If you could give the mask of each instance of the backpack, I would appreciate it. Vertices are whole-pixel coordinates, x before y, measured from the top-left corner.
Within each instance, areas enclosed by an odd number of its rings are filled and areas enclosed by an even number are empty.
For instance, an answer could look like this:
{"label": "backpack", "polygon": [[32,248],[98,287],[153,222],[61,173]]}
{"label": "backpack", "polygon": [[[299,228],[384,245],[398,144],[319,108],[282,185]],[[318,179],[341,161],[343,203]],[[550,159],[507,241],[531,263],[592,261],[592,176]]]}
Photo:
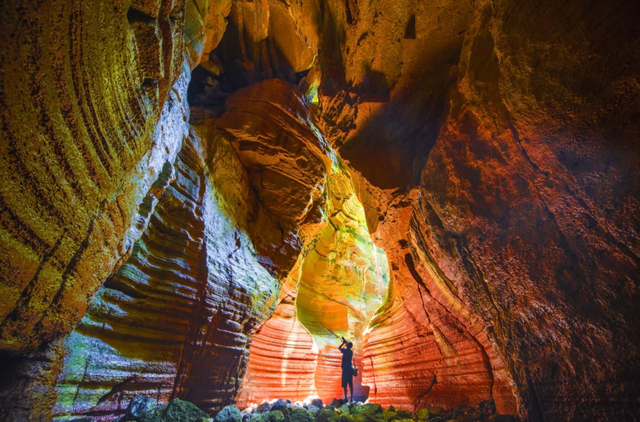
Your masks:
{"label": "backpack", "polygon": [[358,375],[358,368],[354,366],[352,366],[352,375],[355,377],[359,376]]}

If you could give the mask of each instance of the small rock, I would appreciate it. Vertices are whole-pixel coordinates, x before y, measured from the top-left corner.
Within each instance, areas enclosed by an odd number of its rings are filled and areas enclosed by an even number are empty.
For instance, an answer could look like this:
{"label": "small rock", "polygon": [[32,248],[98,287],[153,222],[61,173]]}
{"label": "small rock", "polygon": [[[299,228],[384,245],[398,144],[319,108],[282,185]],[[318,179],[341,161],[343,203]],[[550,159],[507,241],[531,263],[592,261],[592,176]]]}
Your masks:
{"label": "small rock", "polygon": [[271,409],[271,405],[266,401],[264,402],[256,408],[256,412],[259,413],[263,413],[267,412]]}
{"label": "small rock", "polygon": [[252,418],[253,414],[248,412],[244,412],[243,414],[242,412],[242,422],[245,422]]}
{"label": "small rock", "polygon": [[318,399],[313,399],[310,404],[315,406],[319,409],[321,409],[325,406],[324,405],[321,399],[317,398]]}
{"label": "small rock", "polygon": [[279,399],[274,403],[271,406],[270,410],[273,411],[282,411],[286,409],[287,408],[287,404],[283,398]]}
{"label": "small rock", "polygon": [[199,421],[201,417],[207,418],[207,414],[192,403],[178,399],[174,399],[169,402],[160,415],[165,422],[190,422]]}
{"label": "small rock", "polygon": [[415,413],[414,416],[415,420],[420,421],[427,421],[429,418],[429,412],[427,408],[424,408]]}
{"label": "small rock", "polygon": [[123,420],[134,420],[149,412],[155,408],[157,404],[156,400],[154,398],[141,396],[133,397],[128,406]]}
{"label": "small rock", "polygon": [[214,418],[215,422],[242,422],[243,418],[241,413],[238,408],[234,405],[230,405],[223,408]]}
{"label": "small rock", "polygon": [[427,408],[429,413],[435,415],[439,415],[442,413],[443,409],[440,407],[429,407]]}
{"label": "small rock", "polygon": [[342,404],[340,400],[335,398],[333,399],[332,399],[328,405],[329,406],[331,406],[335,408],[339,408],[341,405]]}
{"label": "small rock", "polygon": [[313,422],[314,418],[313,414],[304,409],[297,407],[288,408],[285,417],[285,422]]}
{"label": "small rock", "polygon": [[312,404],[310,405],[308,405],[306,409],[310,412],[310,413],[315,414],[321,409],[316,406]]}

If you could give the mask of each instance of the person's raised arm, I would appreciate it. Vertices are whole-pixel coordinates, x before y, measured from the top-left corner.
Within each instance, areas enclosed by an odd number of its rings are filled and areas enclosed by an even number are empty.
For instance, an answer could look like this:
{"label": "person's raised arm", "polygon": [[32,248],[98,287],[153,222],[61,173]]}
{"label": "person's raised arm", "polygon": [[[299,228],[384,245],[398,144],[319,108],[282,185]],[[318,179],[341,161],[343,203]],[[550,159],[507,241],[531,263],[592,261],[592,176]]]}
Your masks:
{"label": "person's raised arm", "polygon": [[343,336],[342,338],[342,342],[340,346],[338,348],[342,350],[346,344],[346,340]]}

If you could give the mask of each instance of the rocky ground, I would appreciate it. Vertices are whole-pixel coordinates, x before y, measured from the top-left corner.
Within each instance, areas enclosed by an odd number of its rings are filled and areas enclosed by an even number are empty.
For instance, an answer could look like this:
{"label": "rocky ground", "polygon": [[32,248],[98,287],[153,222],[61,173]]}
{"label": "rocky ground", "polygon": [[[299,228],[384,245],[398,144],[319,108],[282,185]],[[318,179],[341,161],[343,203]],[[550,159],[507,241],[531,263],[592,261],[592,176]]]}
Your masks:
{"label": "rocky ground", "polygon": [[[445,409],[438,407],[425,407],[413,413],[403,410],[397,410],[392,406],[386,409],[378,404],[346,401],[335,399],[325,406],[320,398],[307,402],[299,402],[293,403],[289,400],[280,399],[247,408],[241,411],[234,405],[227,406],[212,417],[190,402],[177,399],[172,400],[164,405],[158,405],[153,398],[138,396],[130,402],[125,415],[113,421],[116,422],[395,422],[473,422],[477,421],[488,422],[515,422],[519,419],[511,415],[502,415],[496,414],[495,404],[491,401],[482,402],[477,407],[463,406],[452,409]],[[90,417],[80,419],[70,419],[58,422],[94,422]]]}

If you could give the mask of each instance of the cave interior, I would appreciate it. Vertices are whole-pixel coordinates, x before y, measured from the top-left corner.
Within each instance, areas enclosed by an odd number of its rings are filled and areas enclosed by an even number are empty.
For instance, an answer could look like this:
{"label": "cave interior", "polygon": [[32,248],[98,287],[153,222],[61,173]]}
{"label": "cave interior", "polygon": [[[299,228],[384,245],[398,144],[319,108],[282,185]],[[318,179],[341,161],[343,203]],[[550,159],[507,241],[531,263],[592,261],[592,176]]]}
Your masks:
{"label": "cave interior", "polygon": [[[389,409],[367,420],[341,406],[315,422],[640,421],[640,5],[637,1],[469,0],[64,0],[49,2],[5,0],[0,7],[0,122],[0,414],[8,421],[196,421],[169,417],[168,403],[188,401],[213,418],[230,404],[257,414],[256,406],[282,398],[304,404],[341,398],[341,337],[354,342],[354,399]],[[148,397],[165,412],[155,420],[131,417],[135,397]],[[264,415],[261,420],[244,415],[242,421],[282,422]],[[312,422],[296,418],[286,409],[284,422]]]}

